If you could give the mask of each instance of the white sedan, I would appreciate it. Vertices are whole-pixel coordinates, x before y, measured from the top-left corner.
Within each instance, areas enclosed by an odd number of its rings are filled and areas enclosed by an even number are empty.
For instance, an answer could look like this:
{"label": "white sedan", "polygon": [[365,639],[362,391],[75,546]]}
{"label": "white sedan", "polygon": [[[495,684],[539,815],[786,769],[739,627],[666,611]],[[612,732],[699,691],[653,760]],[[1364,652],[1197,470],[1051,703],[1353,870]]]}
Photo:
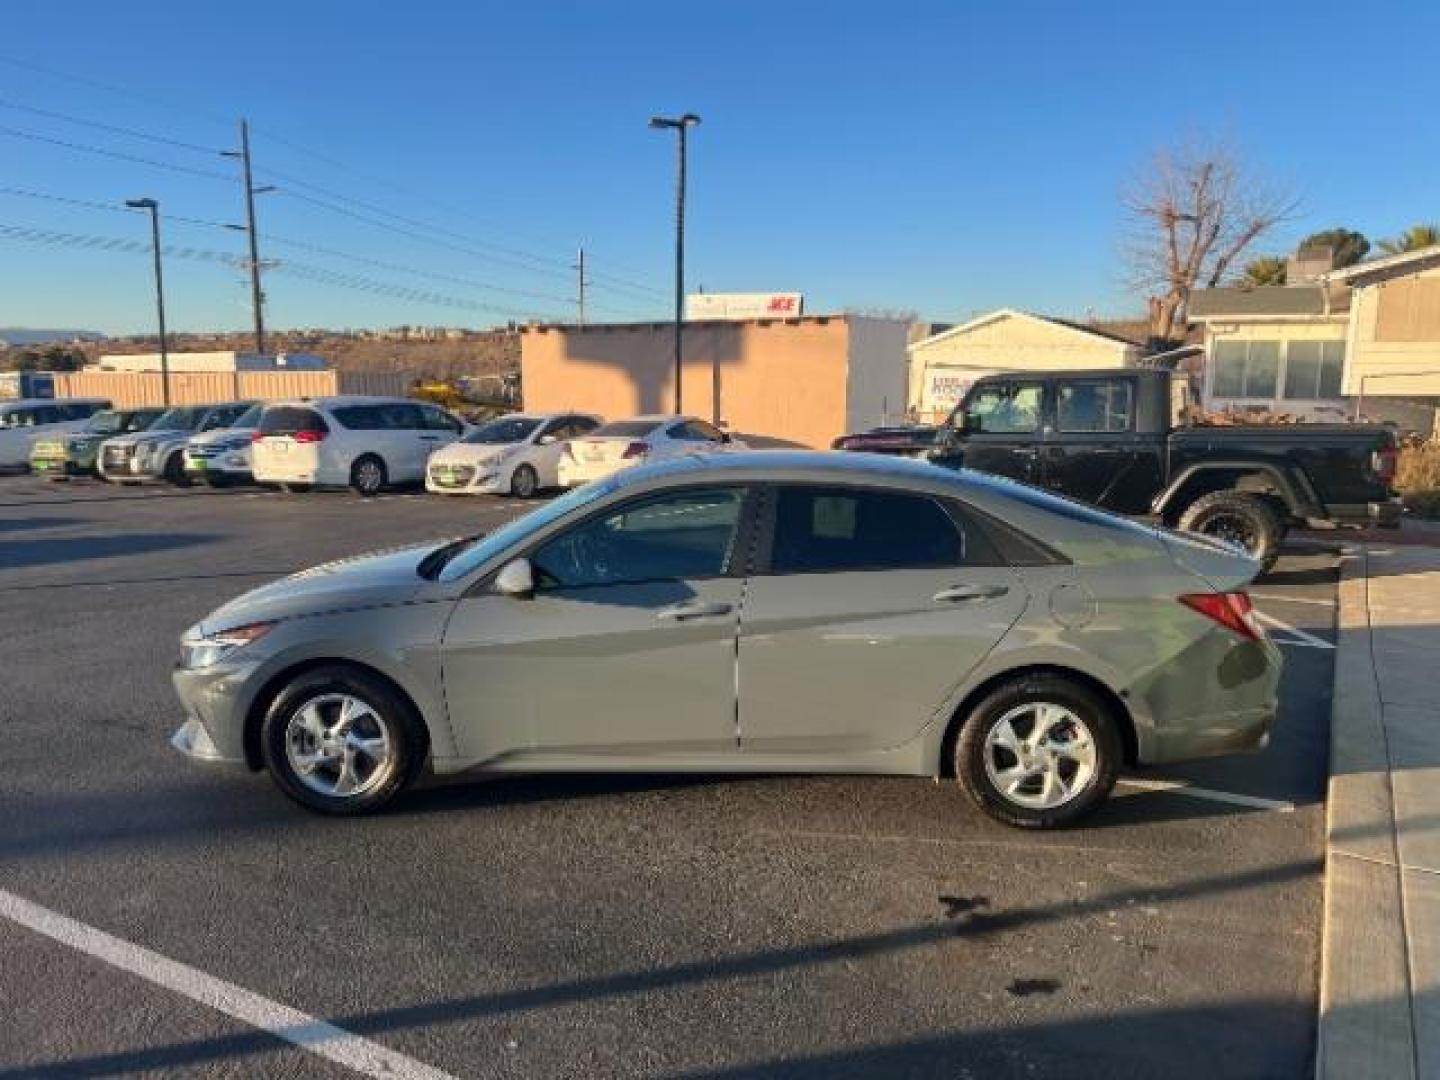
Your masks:
{"label": "white sedan", "polygon": [[558,478],[560,486],[568,488],[603,478],[630,466],[703,451],[713,452],[747,448],[745,444],[707,422],[691,416],[671,415],[651,415],[609,422],[583,438],[571,439],[559,461]]}
{"label": "white sedan", "polygon": [[507,494],[528,499],[541,490],[560,486],[557,470],[566,440],[589,433],[601,425],[601,418],[587,414],[556,413],[548,414],[509,414],[484,424],[459,441],[442,448],[429,457],[425,480],[427,491],[443,494]]}

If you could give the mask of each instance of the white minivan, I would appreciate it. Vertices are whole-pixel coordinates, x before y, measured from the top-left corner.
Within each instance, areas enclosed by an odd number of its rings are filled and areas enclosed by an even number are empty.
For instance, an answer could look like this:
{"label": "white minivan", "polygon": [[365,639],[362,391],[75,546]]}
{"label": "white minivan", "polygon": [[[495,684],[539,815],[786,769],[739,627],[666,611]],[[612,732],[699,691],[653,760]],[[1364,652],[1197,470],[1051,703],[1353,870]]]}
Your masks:
{"label": "white minivan", "polygon": [[423,481],[428,457],[436,450],[457,440],[469,429],[464,422],[435,405],[410,399],[363,396],[337,396],[269,403],[261,413],[251,446],[252,472],[257,484],[305,491],[313,487],[350,487],[364,495],[373,495],[389,484]]}
{"label": "white minivan", "polygon": [[21,399],[0,401],[0,468],[13,468],[27,466],[30,459],[32,443],[39,436],[83,428],[94,413],[112,407],[110,400],[98,398],[57,398],[53,399]]}

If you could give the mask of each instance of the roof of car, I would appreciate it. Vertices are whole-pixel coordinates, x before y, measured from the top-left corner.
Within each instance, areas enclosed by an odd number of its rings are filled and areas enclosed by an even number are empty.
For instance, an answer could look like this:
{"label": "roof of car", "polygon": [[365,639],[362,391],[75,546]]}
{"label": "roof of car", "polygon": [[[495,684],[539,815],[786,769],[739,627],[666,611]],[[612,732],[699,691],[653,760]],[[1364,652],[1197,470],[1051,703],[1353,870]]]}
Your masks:
{"label": "roof of car", "polygon": [[376,395],[336,395],[330,396],[278,400],[265,403],[267,407],[282,407],[299,408],[308,407],[331,408],[358,405],[391,404],[397,403],[414,404],[425,404],[414,399],[394,396]]}
{"label": "roof of car", "polygon": [[884,455],[802,450],[756,450],[721,452],[697,452],[622,471],[615,475],[629,485],[676,474],[688,474],[701,470],[728,478],[741,479],[842,481],[848,479],[907,484],[953,480],[960,474],[956,471],[913,459]]}

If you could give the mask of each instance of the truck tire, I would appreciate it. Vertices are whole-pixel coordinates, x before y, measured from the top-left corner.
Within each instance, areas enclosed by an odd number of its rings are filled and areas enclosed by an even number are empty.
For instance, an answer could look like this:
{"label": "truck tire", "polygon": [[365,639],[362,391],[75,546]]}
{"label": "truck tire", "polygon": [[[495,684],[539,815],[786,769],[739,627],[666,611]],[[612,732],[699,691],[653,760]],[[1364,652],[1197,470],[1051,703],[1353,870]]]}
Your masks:
{"label": "truck tire", "polygon": [[1178,522],[1178,529],[1226,540],[1238,544],[1261,563],[1263,571],[1268,572],[1275,564],[1285,529],[1278,516],[1264,498],[1231,490],[1225,490],[1204,495],[1191,504],[1181,515]]}

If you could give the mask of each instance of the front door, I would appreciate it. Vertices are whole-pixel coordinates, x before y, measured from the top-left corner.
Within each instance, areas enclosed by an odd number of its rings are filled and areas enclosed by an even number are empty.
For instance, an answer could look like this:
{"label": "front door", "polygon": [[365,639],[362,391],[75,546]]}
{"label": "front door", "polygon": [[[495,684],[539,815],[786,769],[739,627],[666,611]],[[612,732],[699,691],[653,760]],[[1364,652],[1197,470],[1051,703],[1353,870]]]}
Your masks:
{"label": "front door", "polygon": [[1040,381],[1000,380],[979,384],[967,398],[963,411],[965,437],[962,462],[965,467],[1008,477],[1028,483],[1037,483],[1039,479],[1038,460],[1042,435],[1044,400],[1044,383]]}
{"label": "front door", "polygon": [[545,542],[530,555],[538,588],[531,600],[485,592],[461,601],[446,631],[443,650],[446,697],[461,756],[478,762],[521,749],[556,755],[712,755],[736,753],[735,644],[744,579],[731,573],[746,500],[743,487],[708,487],[667,492],[606,509]]}
{"label": "front door", "polygon": [[746,753],[782,754],[866,752],[899,746],[918,735],[961,680],[987,655],[1025,608],[1027,594],[1021,579],[999,558],[981,532],[967,523],[961,510],[927,495],[860,488],[787,486],[775,489],[773,541],[768,559],[763,557],[747,588],[739,648],[741,743]]}

